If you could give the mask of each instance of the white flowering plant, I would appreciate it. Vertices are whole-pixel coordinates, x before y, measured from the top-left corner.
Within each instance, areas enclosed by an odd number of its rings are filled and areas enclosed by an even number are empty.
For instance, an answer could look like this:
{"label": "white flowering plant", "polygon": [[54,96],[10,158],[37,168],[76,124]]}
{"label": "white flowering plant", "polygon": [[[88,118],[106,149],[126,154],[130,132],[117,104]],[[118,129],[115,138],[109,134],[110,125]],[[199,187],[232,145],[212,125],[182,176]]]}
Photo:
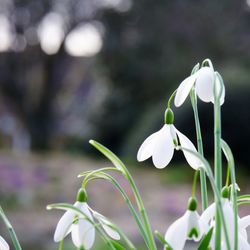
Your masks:
{"label": "white flowering plant", "polygon": [[[108,148],[91,139],[89,143],[93,146],[112,162],[113,166],[80,173],[78,177],[83,178],[82,185],[78,191],[75,204],[64,203],[47,205],[47,209],[60,209],[66,211],[58,222],[54,235],[54,241],[59,243],[59,250],[63,250],[63,243],[68,234],[71,234],[73,245],[79,250],[87,250],[93,248],[96,234],[101,237],[109,249],[117,250],[128,249],[138,249],[120,228],[103,215],[93,210],[88,204],[87,187],[89,182],[99,179],[109,182],[119,191],[132,215],[145,244],[145,249],[154,250],[158,249],[171,250],[184,250],[187,239],[195,241],[198,250],[250,250],[250,245],[248,241],[246,228],[250,225],[250,215],[243,217],[238,216],[238,207],[243,204],[250,204],[250,195],[238,195],[239,188],[236,180],[234,159],[230,148],[221,136],[221,107],[225,99],[225,88],[221,75],[213,67],[212,63],[208,58],[194,66],[189,77],[183,80],[179,86],[169,98],[164,117],[164,126],[144,140],[137,153],[137,161],[144,161],[152,156],[154,166],[161,169],[167,166],[171,160],[175,150],[182,151],[188,163],[194,171],[194,176],[186,211],[183,215],[167,228],[165,235],[157,231],[153,231],[144,205],[134,180],[125,164],[112,152]],[[198,112],[198,98],[204,102],[213,104],[214,116],[214,162],[212,167],[204,157],[202,136]],[[182,133],[174,125],[174,114],[171,108],[172,100],[177,108],[183,104],[189,95],[194,114],[197,143],[197,147]],[[0,208],[0,214],[8,230],[16,250],[22,250],[14,230],[4,212]],[[113,173],[117,173],[123,176],[128,182],[133,192],[135,203],[133,203]],[[201,215],[197,212],[198,202],[196,197],[197,181],[200,181],[201,205]],[[227,162],[225,185],[223,181],[222,154],[224,154]],[[0,235],[0,250],[9,250],[8,244]],[[214,196],[208,198],[207,184],[211,186]],[[209,204],[212,197],[214,201]]]}

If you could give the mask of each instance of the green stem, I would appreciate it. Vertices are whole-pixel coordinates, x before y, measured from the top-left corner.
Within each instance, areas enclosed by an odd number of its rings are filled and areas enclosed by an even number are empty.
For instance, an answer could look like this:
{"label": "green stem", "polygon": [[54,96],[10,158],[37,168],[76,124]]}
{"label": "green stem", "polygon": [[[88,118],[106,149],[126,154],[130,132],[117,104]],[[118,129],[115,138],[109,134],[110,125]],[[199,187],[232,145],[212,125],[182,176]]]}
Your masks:
{"label": "green stem", "polygon": [[[214,85],[214,164],[215,182],[217,189],[220,190],[222,189],[222,168],[221,147],[221,109],[220,102],[221,90],[219,91],[220,93],[217,92],[217,87],[215,83],[216,81],[217,75],[213,75],[215,76]],[[218,209],[218,204],[219,200],[217,198],[215,199],[216,205],[215,226],[215,243],[216,249],[220,250],[221,248],[221,220]],[[220,85],[220,89],[223,89],[221,87]]]}
{"label": "green stem", "polygon": [[168,101],[168,108],[171,108],[171,104],[172,100],[174,97],[177,91],[177,88],[171,95]]}
{"label": "green stem", "polygon": [[114,186],[120,193],[124,199],[130,210],[130,211],[134,218],[139,228],[139,229],[147,247],[149,247],[149,245],[148,238],[143,225],[140,218],[138,217],[137,213],[134,208],[129,198],[118,182],[110,175],[106,173],[98,173],[97,177],[96,174],[97,174],[96,172],[94,176],[89,176],[88,179],[84,179],[84,184],[85,188],[87,184],[90,180],[99,179],[106,179],[111,182]]}
{"label": "green stem", "polygon": [[[190,153],[199,158],[204,165],[205,171],[206,169],[207,175],[209,180],[215,196],[217,202],[218,212],[221,219],[222,225],[224,231],[227,249],[230,250],[230,246],[228,234],[226,224],[224,215],[221,202],[221,196],[220,192],[217,187],[216,184],[211,168],[209,164],[205,158],[198,153],[193,151],[189,149],[178,146],[176,149],[179,150],[179,149]],[[220,248],[218,248],[216,247],[216,250]]]}
{"label": "green stem", "polygon": [[14,230],[12,226],[4,212],[1,206],[0,207],[0,215],[2,218],[4,222],[6,227],[7,227],[7,231],[8,230],[14,246],[16,250],[22,250],[21,246]]}
{"label": "green stem", "polygon": [[233,204],[234,218],[234,250],[237,250],[238,248],[238,214],[237,197],[236,178],[235,171],[235,167],[234,158],[231,150],[227,143],[223,140],[221,140],[221,145],[224,153],[225,153],[228,163],[228,172],[231,176],[232,190],[231,195],[231,199]]}
{"label": "green stem", "polygon": [[[198,152],[203,156],[204,156],[203,151],[203,147],[201,131],[198,113],[197,97],[195,93],[194,88],[191,92],[191,101],[194,114],[195,121],[196,135],[197,140]],[[205,171],[202,169],[200,169],[200,174],[201,192],[202,202],[202,206],[203,212],[208,206],[208,199],[207,188]]]}
{"label": "green stem", "polygon": [[142,201],[141,197],[133,179],[130,173],[128,171],[127,173],[127,177],[131,187],[134,193],[138,206],[139,211],[141,215],[142,220],[143,220],[146,232],[148,236],[149,244],[149,249],[152,250],[157,250],[157,249],[152,231],[146,211],[146,210]]}
{"label": "green stem", "polygon": [[63,250],[64,239],[62,239],[59,244],[59,246],[58,250]]}
{"label": "green stem", "polygon": [[194,176],[192,187],[192,197],[195,197],[196,189],[197,180],[199,173],[198,169],[197,171],[196,169]]}
{"label": "green stem", "polygon": [[226,181],[225,186],[229,187],[227,186],[229,186],[230,176],[230,167],[228,164],[227,169]]}

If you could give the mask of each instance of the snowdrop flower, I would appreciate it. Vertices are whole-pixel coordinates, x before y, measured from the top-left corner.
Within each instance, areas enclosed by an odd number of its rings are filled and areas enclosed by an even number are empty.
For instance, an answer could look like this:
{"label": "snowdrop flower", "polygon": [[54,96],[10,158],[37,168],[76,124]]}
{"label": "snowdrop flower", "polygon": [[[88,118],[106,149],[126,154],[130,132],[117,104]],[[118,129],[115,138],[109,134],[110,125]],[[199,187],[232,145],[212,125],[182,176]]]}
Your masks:
{"label": "snowdrop flower", "polygon": [[[152,156],[153,162],[156,167],[161,169],[167,166],[171,160],[173,156],[174,150],[178,143],[183,147],[191,150],[197,152],[195,147],[191,141],[183,134],[173,126],[174,116],[172,111],[169,107],[165,113],[165,125],[158,131],[149,136],[142,144],[139,149],[137,155],[137,161],[143,161],[147,159]],[[184,150],[184,155],[189,165],[195,170],[202,166],[200,160],[190,153]]]}
{"label": "snowdrop flower", "polygon": [[[95,238],[95,229],[92,223],[85,218],[81,217],[72,211],[66,211],[59,221],[56,228],[54,236],[54,241],[59,242],[65,238],[70,232],[71,234],[73,243],[78,248],[82,247],[87,250],[93,246]],[[86,193],[84,189],[80,189],[77,196],[77,200],[74,205],[75,207],[79,209],[87,216],[89,220],[94,221],[86,201],[87,197]]]}
{"label": "snowdrop flower", "polygon": [[[174,102],[176,107],[178,107],[182,105],[186,99],[190,92],[194,85],[195,91],[200,99],[205,102],[214,102],[214,82],[216,85],[216,90],[218,94],[220,87],[220,82],[214,71],[214,70],[211,64],[210,66],[211,67],[205,66],[201,68],[195,73],[183,80],[177,89]],[[221,106],[224,102],[225,94],[225,88],[223,83],[222,88],[222,92],[220,98],[220,102]]]}
{"label": "snowdrop flower", "polygon": [[[197,206],[197,202],[195,198],[190,198],[189,202],[188,209],[181,218],[180,218],[173,223],[168,229],[165,235],[165,239],[168,244],[169,244],[170,249],[177,250],[181,250],[184,248],[186,240],[190,240],[199,241],[201,238],[203,234],[203,226],[200,220],[200,217],[196,210]],[[169,249],[167,246],[165,250]]]}
{"label": "snowdrop flower", "polygon": [[[230,249],[233,249],[234,245],[234,214],[232,206],[228,198],[222,198],[222,208],[225,219],[226,226],[229,239]],[[247,234],[246,229],[250,224],[250,216],[245,216],[247,217],[239,218],[238,216],[238,249],[241,250],[250,250],[250,245],[247,241]],[[204,211],[200,218],[201,223],[203,224],[206,232],[210,229],[208,228],[214,227],[215,223],[214,219],[215,215],[216,208],[215,203],[213,203]],[[225,235],[223,229],[222,232],[221,250],[225,250],[227,249],[225,239]],[[213,234],[210,243],[210,247],[214,250],[216,249],[214,240],[215,236],[215,230],[213,230]]]}
{"label": "snowdrop flower", "polygon": [[3,250],[9,250],[10,249],[8,244],[3,237],[0,236],[0,249]]}

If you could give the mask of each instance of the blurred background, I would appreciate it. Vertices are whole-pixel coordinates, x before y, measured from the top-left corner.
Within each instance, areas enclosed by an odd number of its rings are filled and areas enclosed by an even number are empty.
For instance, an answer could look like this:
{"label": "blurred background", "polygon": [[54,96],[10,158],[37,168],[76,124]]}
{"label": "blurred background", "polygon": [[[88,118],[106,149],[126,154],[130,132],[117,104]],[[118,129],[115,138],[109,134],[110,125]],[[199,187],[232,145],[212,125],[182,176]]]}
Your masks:
{"label": "blurred background", "polygon": [[[20,237],[25,249],[57,249],[57,245],[53,243],[53,232],[57,221],[62,213],[53,211],[49,212],[45,210],[46,204],[57,202],[73,202],[80,182],[75,176],[82,171],[110,165],[87,143],[90,138],[98,140],[122,157],[128,164],[135,175],[149,211],[153,226],[163,233],[171,221],[183,213],[190,193],[189,188],[192,178],[192,171],[183,165],[183,155],[176,152],[174,161],[168,169],[155,171],[150,160],[139,166],[136,162],[136,154],[139,146],[147,136],[161,127],[168,98],[183,79],[189,75],[192,68],[195,64],[209,58],[213,61],[215,69],[222,74],[226,88],[226,99],[222,109],[223,138],[232,146],[243,191],[249,191],[248,179],[250,174],[250,148],[248,144],[250,137],[249,123],[250,87],[250,1],[210,0],[211,1],[179,0],[174,1],[144,0],[139,1],[131,0],[0,0],[0,192],[1,204],[8,214]],[[112,218],[140,245],[141,240],[123,201],[111,186],[96,181],[89,188],[90,202],[97,210]],[[206,156],[211,160],[213,155],[213,122],[212,105],[199,103],[199,108]],[[194,122],[190,103],[187,99],[186,105],[175,110],[175,126],[195,142]],[[8,238],[6,231],[1,223],[1,234]],[[242,208],[241,214],[245,214],[249,207]],[[123,183],[126,190],[130,193],[127,183]]]}

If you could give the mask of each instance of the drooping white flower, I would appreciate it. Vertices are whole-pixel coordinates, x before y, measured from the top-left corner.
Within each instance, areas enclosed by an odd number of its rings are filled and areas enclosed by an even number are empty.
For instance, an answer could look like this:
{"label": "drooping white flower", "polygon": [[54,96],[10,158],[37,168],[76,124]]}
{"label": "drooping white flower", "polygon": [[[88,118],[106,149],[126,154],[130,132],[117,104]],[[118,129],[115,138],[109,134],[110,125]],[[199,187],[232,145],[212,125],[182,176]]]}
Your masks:
{"label": "drooping white flower", "polygon": [[[197,72],[183,80],[177,89],[174,102],[176,107],[178,107],[182,105],[186,99],[190,92],[193,86],[194,86],[196,92],[198,96],[202,101],[207,102],[214,102],[214,84],[216,84],[216,93],[219,93],[220,87],[220,82],[214,71],[212,67],[208,67],[206,66],[201,68],[197,71]],[[220,102],[221,106],[224,102],[225,94],[225,88],[223,84],[222,87],[222,92],[220,98]]]}
{"label": "drooping white flower", "polygon": [[[59,221],[56,228],[54,236],[54,240],[55,242],[59,242],[63,239],[71,232],[72,240],[75,246],[79,248],[83,245],[84,249],[89,249],[93,246],[95,238],[95,229],[91,222],[87,220],[87,219],[76,214],[74,211],[71,210],[64,213],[64,214]],[[86,202],[82,202],[79,201],[75,202],[74,206],[82,211],[89,219],[89,220],[93,221],[93,218]]]}
{"label": "drooping white flower", "polygon": [[[234,249],[234,214],[231,202],[226,198],[222,198],[222,208],[225,220],[228,235],[230,247],[230,249]],[[250,224],[250,216],[248,216],[241,218],[240,219],[238,215],[238,249],[241,250],[250,250],[250,245],[247,240],[247,236],[246,229]],[[213,203],[204,211],[200,218],[201,223],[203,224],[206,232],[207,232],[210,228],[215,226],[215,220],[214,222],[216,209],[215,203]],[[227,249],[224,231],[222,230],[221,250],[225,250]],[[217,249],[215,247],[215,234],[216,228],[215,230],[214,228],[212,237],[210,242],[210,246],[213,250]]]}
{"label": "drooping white flower", "polygon": [[0,250],[9,250],[10,249],[8,244],[3,237],[0,236]]}
{"label": "drooping white flower", "polygon": [[[156,132],[151,135],[143,142],[138,151],[137,156],[137,161],[143,161],[147,159],[152,156],[153,162],[156,168],[163,168],[167,166],[171,160],[177,143],[179,142],[182,147],[189,149],[196,152],[196,149],[192,142],[183,134],[178,130],[177,130],[173,124],[165,124],[160,130]],[[184,150],[184,155],[188,163],[192,168],[197,169],[201,166],[201,162],[195,156],[188,152]]]}
{"label": "drooping white flower", "polygon": [[196,206],[197,206],[196,202],[197,201],[192,198],[189,202],[189,208],[184,214],[184,215],[177,220],[172,224],[170,226],[167,231],[165,235],[165,239],[166,241],[170,246],[173,250],[183,250],[186,240],[190,240],[199,241],[201,238],[203,234],[204,230],[204,228],[200,219],[200,217],[196,210]]}

